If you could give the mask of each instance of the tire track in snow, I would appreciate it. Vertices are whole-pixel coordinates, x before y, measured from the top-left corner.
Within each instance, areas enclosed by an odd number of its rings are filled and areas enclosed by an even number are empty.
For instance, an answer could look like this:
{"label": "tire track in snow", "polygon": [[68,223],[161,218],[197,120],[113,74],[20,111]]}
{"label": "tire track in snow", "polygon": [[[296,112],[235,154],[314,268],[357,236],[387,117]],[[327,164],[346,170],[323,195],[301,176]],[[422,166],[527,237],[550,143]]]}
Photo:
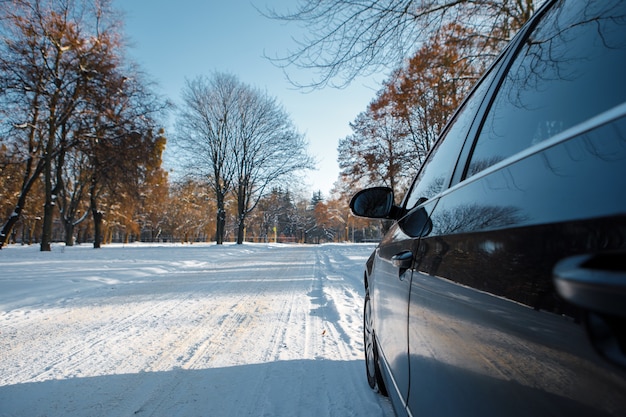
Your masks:
{"label": "tire track in snow", "polygon": [[[366,257],[367,249],[346,249],[341,245],[285,246],[278,249],[245,245],[240,247],[213,248],[205,253],[192,249],[207,258],[160,261],[169,265],[178,262],[180,270],[162,266],[170,272],[138,281],[133,277],[127,280],[118,272],[119,285],[98,287],[68,299],[64,290],[62,299],[22,309],[0,313],[0,404],[11,391],[27,392],[38,387],[74,387],[56,398],[46,398],[45,389],[38,395],[42,402],[38,412],[35,404],[16,407],[15,415],[131,415],[146,416],[177,415],[226,415],[290,415],[313,416],[388,415],[388,404],[370,392],[362,372],[362,346],[360,324],[362,303],[360,275],[365,258],[355,261],[350,254]],[[246,395],[234,395],[241,385]],[[0,415],[8,412],[0,405]],[[48,411],[53,404],[58,413]]]}
{"label": "tire track in snow", "polygon": [[[363,302],[363,298],[358,289],[362,287],[360,280],[355,278],[360,275],[360,271],[350,268],[346,270],[341,269],[345,264],[346,258],[342,255],[341,246],[322,246],[318,252],[315,270],[316,282],[310,294],[314,304],[318,306],[312,313],[321,317],[325,323],[324,334],[330,336],[325,340],[333,340],[340,358],[347,360],[362,359],[363,355],[361,312]],[[360,318],[356,322],[353,317]]]}
{"label": "tire track in snow", "polygon": [[182,301],[174,303],[166,300],[147,303],[131,303],[121,306],[103,306],[99,308],[47,309],[43,312],[47,317],[43,323],[18,322],[25,342],[20,350],[28,356],[33,355],[27,351],[42,343],[43,347],[35,348],[39,354],[32,362],[20,361],[10,375],[4,375],[7,381],[16,380],[23,382],[32,382],[52,379],[85,376],[92,376],[96,373],[124,371],[119,367],[132,369],[132,366],[123,365],[133,361],[134,346],[122,351],[117,348],[130,338],[141,338],[142,329],[166,315],[178,309]]}

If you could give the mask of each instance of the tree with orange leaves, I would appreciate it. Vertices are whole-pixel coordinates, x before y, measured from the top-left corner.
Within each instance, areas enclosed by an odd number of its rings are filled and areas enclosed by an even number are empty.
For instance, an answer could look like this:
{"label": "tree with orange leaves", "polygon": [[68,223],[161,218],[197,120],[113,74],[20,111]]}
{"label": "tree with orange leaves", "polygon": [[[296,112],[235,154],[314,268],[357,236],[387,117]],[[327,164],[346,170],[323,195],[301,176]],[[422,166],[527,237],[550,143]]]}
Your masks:
{"label": "tree with orange leaves", "polygon": [[476,80],[483,69],[480,64],[467,57],[474,46],[474,38],[460,25],[450,24],[427,43],[401,68],[395,71],[368,107],[351,125],[353,133],[338,143],[339,163],[343,180],[350,184],[363,186],[372,184],[389,186],[397,193],[406,187],[422,163],[448,119]]}
{"label": "tree with orange leaves", "polygon": [[451,23],[438,32],[407,62],[406,66],[394,72],[385,85],[382,93],[374,104],[374,108],[390,107],[395,118],[399,119],[406,134],[405,138],[410,142],[410,152],[409,165],[414,171],[419,168],[448,120],[484,70],[483,62],[471,57],[471,51],[477,49],[476,38],[468,29],[456,23]]}

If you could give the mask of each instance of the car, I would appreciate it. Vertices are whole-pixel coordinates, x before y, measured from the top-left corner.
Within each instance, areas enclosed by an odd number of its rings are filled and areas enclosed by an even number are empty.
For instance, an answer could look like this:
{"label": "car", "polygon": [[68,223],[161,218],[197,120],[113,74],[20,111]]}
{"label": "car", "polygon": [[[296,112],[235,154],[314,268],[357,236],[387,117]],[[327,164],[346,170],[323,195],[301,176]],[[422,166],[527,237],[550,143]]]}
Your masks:
{"label": "car", "polygon": [[451,118],[402,200],[396,204],[394,192],[388,187],[367,188],[356,193],[349,202],[353,215],[386,221],[388,229],[364,266],[364,341],[368,385],[389,397],[397,416],[626,416],[626,2],[612,0],[598,1],[564,0],[543,4],[497,58]]}

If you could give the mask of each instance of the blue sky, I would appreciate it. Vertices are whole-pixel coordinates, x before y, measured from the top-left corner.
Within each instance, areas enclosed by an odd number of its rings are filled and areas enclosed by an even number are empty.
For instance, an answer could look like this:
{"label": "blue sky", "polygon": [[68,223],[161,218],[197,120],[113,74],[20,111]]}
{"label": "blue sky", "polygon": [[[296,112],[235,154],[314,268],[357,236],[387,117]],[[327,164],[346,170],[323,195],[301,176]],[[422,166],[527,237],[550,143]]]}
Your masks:
{"label": "blue sky", "polygon": [[[294,1],[282,0],[225,1],[175,0],[115,0],[116,7],[125,13],[125,31],[130,43],[128,54],[159,85],[158,92],[178,103],[186,79],[192,79],[199,75],[209,75],[215,71],[232,73],[245,83],[267,91],[272,96],[276,97],[290,115],[300,132],[305,134],[309,143],[309,153],[318,160],[318,169],[309,173],[305,190],[309,194],[320,189],[326,198],[339,173],[336,151],[338,140],[351,133],[349,125],[373,98],[383,76],[357,80],[345,89],[328,88],[307,93],[297,90],[286,80],[282,70],[276,67],[262,55],[281,55],[294,46],[292,36],[297,35],[298,27],[263,17],[255,8],[275,7],[280,10],[293,5]],[[293,68],[293,74],[299,79],[307,79],[310,75]],[[166,153],[166,164],[172,156]]]}

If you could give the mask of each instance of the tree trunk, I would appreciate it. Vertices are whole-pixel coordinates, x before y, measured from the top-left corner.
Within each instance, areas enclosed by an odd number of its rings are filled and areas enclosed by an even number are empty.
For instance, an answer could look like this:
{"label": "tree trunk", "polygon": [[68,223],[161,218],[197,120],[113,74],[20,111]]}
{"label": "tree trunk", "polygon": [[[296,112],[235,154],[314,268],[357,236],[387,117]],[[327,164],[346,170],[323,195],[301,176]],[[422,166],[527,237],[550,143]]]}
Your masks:
{"label": "tree trunk", "polygon": [[225,235],[225,212],[223,208],[218,208],[217,213],[216,237],[216,242],[219,246],[219,244],[223,244]]}
{"label": "tree trunk", "polygon": [[247,190],[248,192],[247,182],[240,180],[238,185],[237,202],[238,227],[236,244],[242,244],[245,237],[245,221],[248,207],[247,202]]}
{"label": "tree trunk", "polygon": [[242,191],[242,187],[240,184],[239,189],[238,200],[237,204],[238,208],[238,222],[237,239],[236,244],[243,244],[244,237],[245,233],[245,219],[246,215],[245,196],[244,191]]}
{"label": "tree trunk", "polygon": [[101,248],[101,243],[103,239],[102,232],[102,224],[103,214],[98,211],[96,207],[92,207],[92,213],[94,225],[94,240],[93,244],[94,248]]}
{"label": "tree trunk", "polygon": [[239,219],[238,229],[237,238],[237,244],[243,244],[244,239],[245,235],[245,215],[240,214]]}
{"label": "tree trunk", "polygon": [[225,211],[225,199],[223,194],[220,191],[216,192],[217,202],[217,208],[216,231],[216,235],[215,240],[218,245],[223,244],[225,235],[225,225],[226,221],[225,216],[226,218]]}
{"label": "tree trunk", "polygon": [[[45,197],[43,222],[42,233],[42,239],[40,245],[40,251],[51,251],[52,229],[52,225],[54,204],[52,190],[52,182],[51,173],[52,166],[50,152],[45,155],[44,170]],[[48,151],[52,151],[52,138],[49,141]]]}
{"label": "tree trunk", "polygon": [[90,208],[92,215],[94,226],[94,240],[93,244],[96,249],[101,247],[101,243],[103,238],[102,233],[102,221],[103,215],[98,209],[98,205],[96,195],[96,191],[97,177],[95,173],[92,176],[90,187]]}
{"label": "tree trunk", "polygon": [[73,246],[74,244],[74,225],[73,221],[69,220],[65,220],[64,224],[65,232],[65,245],[68,246]]}

